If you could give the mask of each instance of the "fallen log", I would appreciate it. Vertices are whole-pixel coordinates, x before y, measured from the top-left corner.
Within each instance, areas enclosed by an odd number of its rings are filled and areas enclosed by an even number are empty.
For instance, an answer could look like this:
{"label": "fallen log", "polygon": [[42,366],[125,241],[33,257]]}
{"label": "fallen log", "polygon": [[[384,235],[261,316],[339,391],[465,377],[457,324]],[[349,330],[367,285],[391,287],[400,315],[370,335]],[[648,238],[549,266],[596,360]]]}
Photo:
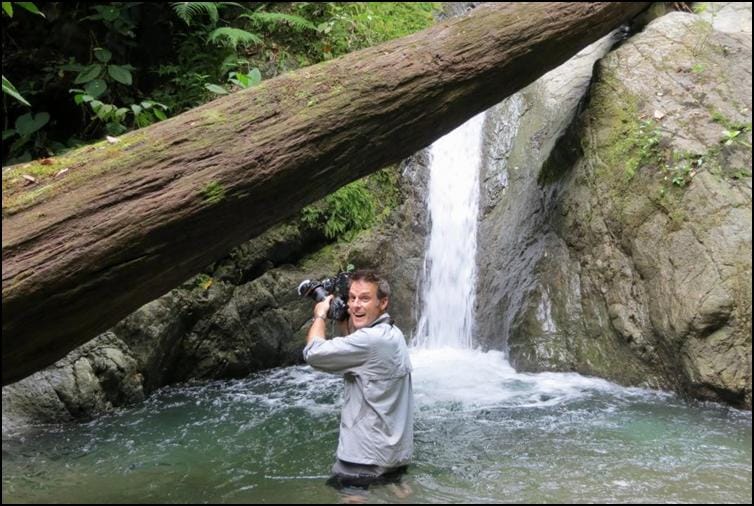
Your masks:
{"label": "fallen log", "polygon": [[[16,381],[46,366],[108,328],[145,303],[157,298],[233,248],[343,185],[404,158],[533,81],[642,10],[647,3],[506,3],[483,5],[465,16],[440,23],[419,33],[272,79],[253,89],[240,91],[149,127],[54,158],[3,170],[3,384]],[[22,176],[30,172],[37,174],[33,183]]]}

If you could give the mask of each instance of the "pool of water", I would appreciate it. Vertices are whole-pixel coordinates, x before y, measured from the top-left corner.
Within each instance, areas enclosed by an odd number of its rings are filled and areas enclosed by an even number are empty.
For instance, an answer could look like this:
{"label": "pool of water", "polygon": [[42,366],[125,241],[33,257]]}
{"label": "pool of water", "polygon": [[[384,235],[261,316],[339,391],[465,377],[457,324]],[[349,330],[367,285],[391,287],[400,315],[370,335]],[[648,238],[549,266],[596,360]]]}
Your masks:
{"label": "pool of water", "polygon": [[[690,405],[668,393],[619,386],[603,380],[565,373],[517,374],[500,353],[451,350],[413,350],[415,402],[415,459],[400,487],[374,487],[367,492],[369,502],[429,503],[438,502],[490,503],[511,502],[646,502],[750,503],[752,498],[751,414],[715,404]],[[345,495],[325,485],[337,443],[342,387],[339,377],[316,372],[306,365],[272,370],[241,380],[189,384],[157,391],[145,403],[87,423],[38,427],[16,434],[3,435],[3,502],[149,503],[154,502],[304,503],[343,501]]]}

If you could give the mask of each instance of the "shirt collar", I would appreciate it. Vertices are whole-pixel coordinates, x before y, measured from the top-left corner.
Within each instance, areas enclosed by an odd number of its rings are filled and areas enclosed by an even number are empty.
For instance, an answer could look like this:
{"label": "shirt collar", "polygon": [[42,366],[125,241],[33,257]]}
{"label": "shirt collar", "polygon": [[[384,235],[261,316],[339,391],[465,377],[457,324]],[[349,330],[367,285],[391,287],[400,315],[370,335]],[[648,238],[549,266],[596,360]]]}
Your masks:
{"label": "shirt collar", "polygon": [[371,324],[367,325],[367,327],[373,327],[379,324],[384,323],[392,324],[392,320],[387,312],[385,312],[372,322]]}

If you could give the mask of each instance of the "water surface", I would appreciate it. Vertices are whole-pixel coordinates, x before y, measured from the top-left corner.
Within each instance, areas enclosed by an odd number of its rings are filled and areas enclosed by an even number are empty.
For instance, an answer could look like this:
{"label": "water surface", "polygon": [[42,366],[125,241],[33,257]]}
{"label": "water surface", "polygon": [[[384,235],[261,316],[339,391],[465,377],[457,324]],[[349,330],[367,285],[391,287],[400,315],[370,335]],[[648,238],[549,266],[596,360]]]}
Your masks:
{"label": "water surface", "polygon": [[[622,387],[603,380],[565,373],[517,374],[499,353],[442,349],[412,351],[417,409],[415,427],[415,461],[404,478],[404,489],[377,487],[368,492],[371,502],[431,503],[436,502],[492,503],[509,502],[696,502],[700,503],[751,502],[751,414],[713,404],[690,405],[664,392]],[[5,437],[3,444],[3,502],[170,502],[312,503],[341,501],[342,495],[325,484],[337,444],[342,379],[302,366],[277,369],[241,380],[190,384],[160,390],[143,404],[88,423],[41,427],[32,432]]]}

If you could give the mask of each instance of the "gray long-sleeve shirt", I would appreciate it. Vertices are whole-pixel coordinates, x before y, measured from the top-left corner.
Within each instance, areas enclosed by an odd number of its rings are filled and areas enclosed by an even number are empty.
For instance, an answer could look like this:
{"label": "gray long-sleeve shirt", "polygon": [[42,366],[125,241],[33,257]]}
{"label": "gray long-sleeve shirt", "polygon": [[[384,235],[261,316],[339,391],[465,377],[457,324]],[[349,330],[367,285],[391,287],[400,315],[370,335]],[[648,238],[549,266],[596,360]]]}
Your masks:
{"label": "gray long-sleeve shirt", "polygon": [[376,319],[370,326],[362,328],[349,335],[328,340],[316,338],[307,345],[303,352],[304,358],[309,364],[318,369],[344,375],[344,404],[342,410],[339,442],[337,456],[340,460],[361,464],[395,467],[409,464],[413,451],[413,396],[411,378],[411,362],[403,333],[391,321],[389,315],[385,313]]}

